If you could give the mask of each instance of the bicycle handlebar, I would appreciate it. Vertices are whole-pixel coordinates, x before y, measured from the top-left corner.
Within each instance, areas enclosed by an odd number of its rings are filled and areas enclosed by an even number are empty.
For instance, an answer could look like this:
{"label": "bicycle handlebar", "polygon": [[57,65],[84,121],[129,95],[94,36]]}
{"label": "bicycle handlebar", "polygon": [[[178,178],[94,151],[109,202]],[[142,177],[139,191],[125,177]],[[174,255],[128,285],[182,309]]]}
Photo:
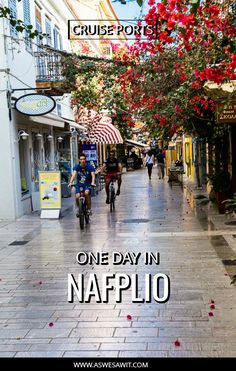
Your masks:
{"label": "bicycle handlebar", "polygon": [[[76,185],[77,184],[70,184],[72,185],[68,184],[68,188],[72,187],[70,188],[74,187],[75,189]],[[96,184],[94,185],[91,184],[91,185],[94,189],[96,186]]]}
{"label": "bicycle handlebar", "polygon": [[[124,172],[117,172],[115,176],[121,175],[126,173]],[[102,172],[101,175],[107,175],[110,173],[108,172]]]}

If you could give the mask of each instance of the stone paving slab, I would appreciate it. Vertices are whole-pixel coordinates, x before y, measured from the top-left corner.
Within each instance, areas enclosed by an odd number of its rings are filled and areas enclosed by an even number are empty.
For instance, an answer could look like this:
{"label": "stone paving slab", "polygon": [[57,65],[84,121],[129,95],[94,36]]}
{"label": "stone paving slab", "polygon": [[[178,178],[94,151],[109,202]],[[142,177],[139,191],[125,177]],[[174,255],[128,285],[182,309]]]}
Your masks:
{"label": "stone paving slab", "polygon": [[[106,204],[104,191],[92,199],[93,209],[92,223],[81,232],[72,210],[73,200],[67,198],[62,220],[40,220],[37,215],[25,216],[15,222],[0,222],[0,357],[113,357],[117,358],[178,357],[236,357],[236,303],[235,286],[230,284],[234,269],[223,264],[223,259],[236,259],[236,229],[225,225],[225,217],[216,215],[210,205],[196,209],[191,208],[186,191],[178,187],[170,188],[166,180],[159,180],[154,176],[150,183],[145,170],[124,174],[121,195],[117,198],[115,213],[111,214]],[[79,303],[77,299],[72,303],[67,303],[67,274],[83,273],[86,280],[92,272],[96,274],[100,286],[103,273],[138,273],[139,283],[138,294],[141,298],[145,292],[145,273],[154,274],[162,272],[170,276],[171,285],[170,300],[163,304],[154,302],[139,304],[131,302],[131,292],[123,292],[121,303],[116,303],[114,291],[109,294],[109,303],[98,303],[92,298],[90,303]],[[88,252],[136,252],[142,252],[139,265],[124,264],[115,266],[110,260],[108,265],[90,265],[80,266],[76,261],[76,254],[81,251]],[[160,265],[144,265],[143,256],[144,252],[160,252]],[[29,241],[25,245],[15,246],[9,244],[15,241]],[[174,346],[177,338],[180,342],[180,347]],[[209,307],[214,300],[215,310]],[[209,312],[214,313],[211,318]]]}

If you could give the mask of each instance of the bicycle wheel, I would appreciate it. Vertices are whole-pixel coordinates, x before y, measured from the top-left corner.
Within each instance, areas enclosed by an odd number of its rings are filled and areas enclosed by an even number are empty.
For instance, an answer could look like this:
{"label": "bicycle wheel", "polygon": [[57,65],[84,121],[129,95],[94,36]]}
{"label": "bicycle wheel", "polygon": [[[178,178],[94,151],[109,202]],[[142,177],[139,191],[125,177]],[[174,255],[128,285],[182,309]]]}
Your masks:
{"label": "bicycle wheel", "polygon": [[85,216],[84,211],[84,201],[81,199],[80,198],[79,205],[79,218],[80,226],[81,230],[84,229],[84,220]]}
{"label": "bicycle wheel", "polygon": [[86,206],[84,212],[85,220],[86,224],[89,224],[89,218],[90,218],[87,212],[87,208]]}
{"label": "bicycle wheel", "polygon": [[110,212],[114,211],[115,209],[115,191],[112,187],[110,194]]}

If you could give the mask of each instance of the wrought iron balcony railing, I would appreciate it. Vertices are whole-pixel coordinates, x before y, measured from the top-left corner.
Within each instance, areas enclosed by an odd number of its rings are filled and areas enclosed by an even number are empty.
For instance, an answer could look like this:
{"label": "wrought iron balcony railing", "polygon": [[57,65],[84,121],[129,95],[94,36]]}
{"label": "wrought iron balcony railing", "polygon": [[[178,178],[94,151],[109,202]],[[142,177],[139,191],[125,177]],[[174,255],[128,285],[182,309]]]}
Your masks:
{"label": "wrought iron balcony railing", "polygon": [[62,74],[62,69],[61,60],[64,53],[60,51],[53,49],[49,47],[42,47],[41,49],[34,53],[36,65],[36,81],[39,82],[58,82],[63,81],[66,79],[65,78]]}

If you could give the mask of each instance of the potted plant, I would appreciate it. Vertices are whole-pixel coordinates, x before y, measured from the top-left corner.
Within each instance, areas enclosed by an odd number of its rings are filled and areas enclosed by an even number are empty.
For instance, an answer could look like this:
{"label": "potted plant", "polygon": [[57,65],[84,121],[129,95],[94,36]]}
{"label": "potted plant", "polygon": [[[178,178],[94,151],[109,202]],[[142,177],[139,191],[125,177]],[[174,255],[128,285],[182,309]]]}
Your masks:
{"label": "potted plant", "polygon": [[220,170],[216,172],[215,172],[213,176],[211,177],[212,185],[216,195],[217,204],[218,204],[219,213],[224,214],[225,212],[225,205],[224,201],[229,197],[228,192],[230,191],[231,183],[231,179],[230,174],[228,171],[224,170]]}

